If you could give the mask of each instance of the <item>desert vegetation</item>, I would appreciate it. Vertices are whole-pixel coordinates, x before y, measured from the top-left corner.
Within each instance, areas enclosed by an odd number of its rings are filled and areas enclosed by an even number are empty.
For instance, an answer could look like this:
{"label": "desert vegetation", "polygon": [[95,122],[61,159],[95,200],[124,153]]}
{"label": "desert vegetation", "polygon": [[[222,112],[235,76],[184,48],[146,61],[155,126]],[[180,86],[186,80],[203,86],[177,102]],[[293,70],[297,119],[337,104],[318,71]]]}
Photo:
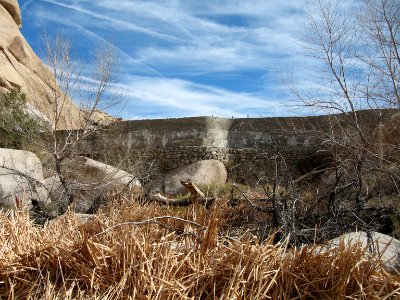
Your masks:
{"label": "desert vegetation", "polygon": [[[56,183],[59,198],[49,203],[11,195],[13,210],[0,210],[0,298],[15,299],[394,299],[400,297],[400,279],[398,262],[389,268],[383,257],[390,244],[381,249],[372,240],[375,231],[399,238],[400,218],[399,199],[400,195],[399,84],[400,58],[399,54],[400,6],[395,0],[363,0],[358,10],[343,16],[330,1],[319,1],[310,13],[308,34],[304,40],[323,69],[325,91],[305,96],[293,85],[290,90],[302,101],[303,106],[327,114],[324,124],[293,124],[291,132],[312,137],[320,147],[313,155],[300,158],[292,166],[271,132],[272,147],[255,149],[253,158],[228,165],[228,174],[222,162],[226,185],[193,185],[189,178],[180,178],[180,182],[191,191],[191,195],[164,195],[150,191],[153,177],[148,174],[156,169],[145,153],[152,149],[129,149],[129,153],[116,152],[112,145],[104,144],[101,158],[115,167],[79,156],[91,137],[116,130],[112,125],[99,123],[94,117],[99,109],[118,103],[117,99],[110,98],[116,59],[110,48],[97,52],[98,71],[90,81],[91,85],[80,90],[80,67],[70,55],[71,45],[60,36],[54,41],[44,41],[52,76],[52,113],[47,119],[31,116],[26,106],[26,96],[17,88],[0,95],[0,139],[2,147],[31,150],[42,160],[47,178]],[[357,230],[365,231],[370,238],[367,246],[342,242],[336,247],[328,241],[342,234]],[[253,167],[261,158],[270,162],[271,168],[260,175]],[[78,96],[82,99],[77,117],[69,107],[69,99]],[[44,181],[29,177],[35,185],[46,186]],[[238,182],[234,176],[238,169],[245,179]],[[3,162],[2,170],[14,171]],[[90,198],[92,202],[90,207],[83,204]],[[87,214],[75,213],[82,208]],[[74,120],[73,129],[67,121]],[[15,171],[18,176],[28,176]]]}
{"label": "desert vegetation", "polygon": [[113,198],[108,205],[84,223],[71,212],[41,227],[33,225],[26,212],[18,212],[11,216],[1,216],[2,227],[1,231],[2,247],[0,263],[0,295],[12,299],[213,299],[281,299],[304,298],[328,299],[361,298],[367,299],[374,298],[386,299],[395,298],[400,288],[400,276],[387,273],[382,269],[378,257],[368,257],[368,250],[359,246],[333,248],[321,252],[317,245],[307,245],[297,248],[290,248],[287,237],[276,245],[271,234],[262,244],[249,232],[235,234],[231,231],[239,216],[245,220],[244,207],[230,208],[224,200],[209,211],[200,206],[172,209],[155,204],[139,205],[137,199]]}
{"label": "desert vegetation", "polygon": [[6,148],[22,149],[25,142],[25,145],[31,138],[36,139],[44,124],[38,117],[33,116],[27,112],[26,106],[27,104],[25,94],[16,88],[14,88],[9,93],[0,93],[0,105],[1,117],[0,130],[1,142],[0,146]]}

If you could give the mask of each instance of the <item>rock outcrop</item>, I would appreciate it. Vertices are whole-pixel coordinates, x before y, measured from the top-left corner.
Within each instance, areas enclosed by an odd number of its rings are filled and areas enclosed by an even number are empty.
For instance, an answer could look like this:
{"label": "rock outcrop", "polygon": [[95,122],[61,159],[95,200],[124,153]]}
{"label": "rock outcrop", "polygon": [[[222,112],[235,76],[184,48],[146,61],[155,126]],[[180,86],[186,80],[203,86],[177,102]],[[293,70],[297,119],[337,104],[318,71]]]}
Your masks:
{"label": "rock outcrop", "polygon": [[0,148],[0,208],[10,209],[14,209],[18,206],[24,207],[23,206],[30,203],[33,198],[38,202],[45,203],[48,201],[48,195],[44,185],[42,165],[36,154],[26,151]]}
{"label": "rock outcrop", "polygon": [[22,24],[19,6],[17,0],[0,0],[0,5],[2,5],[9,13],[16,23],[20,28]]}
{"label": "rock outcrop", "polygon": [[94,110],[92,114],[90,119],[95,126],[99,125],[102,126],[106,126],[117,121],[122,119],[117,119],[114,117],[105,112],[98,110]]}
{"label": "rock outcrop", "polygon": [[[48,117],[52,115],[54,104],[54,91],[57,89],[53,75],[34,52],[20,32],[21,22],[19,7],[17,0],[0,0],[0,92],[6,92],[13,88],[19,88],[26,94],[28,102],[32,108],[30,109],[39,111]],[[66,114],[62,116],[60,129],[67,128],[77,128],[79,123],[80,109],[68,98],[65,104]]]}

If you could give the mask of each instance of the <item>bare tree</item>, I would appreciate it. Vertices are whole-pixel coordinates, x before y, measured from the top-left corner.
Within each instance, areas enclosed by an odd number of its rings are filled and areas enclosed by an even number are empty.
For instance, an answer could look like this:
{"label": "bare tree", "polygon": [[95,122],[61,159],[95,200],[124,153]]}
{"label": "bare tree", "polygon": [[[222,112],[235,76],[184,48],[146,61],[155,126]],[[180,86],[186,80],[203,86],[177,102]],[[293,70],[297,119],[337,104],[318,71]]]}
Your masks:
{"label": "bare tree", "polygon": [[363,8],[362,12],[357,14],[357,20],[360,26],[363,30],[364,43],[362,48],[371,50],[357,56],[358,58],[366,64],[370,69],[370,86],[367,90],[365,97],[374,101],[378,101],[389,106],[400,107],[400,85],[399,87],[400,74],[400,2],[393,0],[362,0]]}
{"label": "bare tree", "polygon": [[[69,204],[74,203],[74,195],[70,188],[71,183],[66,179],[65,160],[75,155],[79,154],[79,150],[89,137],[98,131],[103,126],[94,119],[98,111],[118,104],[120,100],[112,91],[116,64],[116,57],[112,46],[106,46],[95,51],[94,60],[95,68],[91,77],[83,76],[84,68],[91,69],[73,57],[71,43],[59,33],[53,41],[46,34],[43,39],[46,56],[46,62],[52,73],[53,78],[52,95],[52,113],[49,117],[48,125],[42,135],[42,141],[33,141],[36,145],[40,144],[41,149],[46,153],[51,154],[54,170],[66,192]],[[78,102],[74,105],[71,98]]]}
{"label": "bare tree", "polygon": [[400,62],[399,58],[400,32],[400,3],[396,0],[364,0],[351,5],[347,2],[318,0],[309,10],[307,28],[305,38],[305,46],[309,55],[316,60],[321,76],[321,88],[310,95],[305,96],[295,88],[291,89],[303,102],[305,106],[322,111],[330,115],[329,122],[322,128],[315,128],[313,134],[319,138],[327,151],[334,157],[334,179],[327,197],[329,209],[334,209],[338,198],[347,199],[352,198],[357,217],[361,214],[367,201],[381,188],[375,179],[381,176],[389,169],[382,167],[393,166],[399,167],[397,159],[389,155],[383,155],[378,151],[381,147],[377,133],[383,121],[395,111],[386,108],[399,108],[399,78]]}

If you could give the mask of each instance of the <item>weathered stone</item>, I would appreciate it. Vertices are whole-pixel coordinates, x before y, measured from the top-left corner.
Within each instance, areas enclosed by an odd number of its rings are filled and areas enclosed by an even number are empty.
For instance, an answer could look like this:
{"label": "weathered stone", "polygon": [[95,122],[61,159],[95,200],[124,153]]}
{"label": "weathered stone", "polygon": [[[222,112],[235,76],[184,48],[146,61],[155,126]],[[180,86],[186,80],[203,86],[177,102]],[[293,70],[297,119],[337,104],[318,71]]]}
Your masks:
{"label": "weathered stone", "polygon": [[92,113],[91,118],[90,118],[94,125],[99,125],[104,126],[109,125],[117,121],[118,120],[105,112],[98,110],[94,110]]}
{"label": "weathered stone", "polygon": [[[103,163],[84,157],[76,157],[66,162],[64,167],[68,184],[68,188],[74,198],[75,210],[77,212],[85,213],[91,210],[96,210],[107,194],[115,192],[131,192],[141,188],[141,183],[132,175],[124,171]],[[45,180],[48,191],[52,200],[59,205],[59,210],[64,212],[67,207],[69,200],[65,189],[56,175]]]}
{"label": "weathered stone", "polygon": [[[50,71],[37,56],[22,35],[19,29],[21,23],[18,2],[15,0],[0,0],[0,85],[1,87],[0,92],[5,92],[15,87],[19,88],[27,95],[27,101],[33,108],[45,115],[47,119],[51,119],[54,111],[54,89],[60,89],[56,86],[54,77]],[[58,129],[73,128],[79,128],[81,121],[81,113],[78,107],[67,96],[64,104],[64,111],[58,123]],[[96,114],[97,119],[102,117]]]}
{"label": "weathered stone", "polygon": [[186,188],[182,186],[181,181],[184,180],[189,180],[198,186],[213,185],[225,185],[227,178],[227,172],[225,166],[220,162],[216,160],[204,160],[172,170],[165,174],[164,179],[158,183],[158,186],[153,186],[152,190],[157,189],[171,195],[183,194],[187,192]]}
{"label": "weathered stone", "polygon": [[49,228],[63,226],[67,222],[69,227],[70,226],[71,218],[76,222],[75,224],[79,226],[91,221],[95,219],[95,215],[91,214],[77,213],[73,213],[69,212],[67,213],[54,218],[46,223],[46,228]]}
{"label": "weathered stone", "polygon": [[44,187],[43,172],[41,163],[35,154],[26,151],[0,148],[0,207],[7,209],[14,209],[18,203],[21,205],[25,205],[30,203],[30,199],[35,199],[39,202],[48,202],[48,195]]}
{"label": "weathered stone", "polygon": [[140,182],[132,175],[127,172],[107,164],[102,163],[95,160],[80,156],[78,156],[67,162],[70,167],[67,176],[88,184],[102,185],[110,191],[114,190],[119,191],[141,187]]}
{"label": "weathered stone", "polygon": [[2,5],[8,12],[13,19],[16,24],[20,27],[22,26],[20,10],[19,8],[18,1],[16,0],[0,0],[0,5]]}
{"label": "weathered stone", "polygon": [[[0,86],[1,88],[5,88],[6,92],[8,90],[6,89],[10,89],[12,88],[9,82],[6,80],[1,76],[0,77]],[[0,92],[2,92],[1,90]]]}
{"label": "weathered stone", "polygon": [[[68,207],[69,203],[69,198],[64,187],[63,187],[58,176],[53,176],[45,179],[45,187],[53,204],[54,213],[58,214],[66,211]],[[93,203],[96,199],[97,193],[95,195],[89,191],[84,190],[79,183],[71,183],[68,187],[72,194],[73,193],[75,209],[76,212],[86,212],[92,207]]]}
{"label": "weathered stone", "polygon": [[4,52],[0,51],[0,70],[1,76],[4,82],[4,86],[7,88],[11,89],[13,87],[21,87],[23,83],[23,81],[21,77],[16,71],[10,63]]}
{"label": "weathered stone", "polygon": [[58,176],[53,176],[46,178],[44,181],[45,187],[48,192],[50,198],[53,202],[58,203],[67,202],[68,200],[66,194],[65,196],[65,191],[61,184],[60,180],[59,180]]}
{"label": "weathered stone", "polygon": [[366,232],[361,231],[357,232],[353,232],[342,235],[328,242],[328,248],[339,247],[341,242],[346,246],[353,245],[356,243],[360,243],[360,246],[364,248],[368,247],[372,250],[372,254],[378,254],[383,265],[387,269],[392,272],[400,271],[400,241],[387,235],[376,232],[372,232],[372,240],[369,240]]}

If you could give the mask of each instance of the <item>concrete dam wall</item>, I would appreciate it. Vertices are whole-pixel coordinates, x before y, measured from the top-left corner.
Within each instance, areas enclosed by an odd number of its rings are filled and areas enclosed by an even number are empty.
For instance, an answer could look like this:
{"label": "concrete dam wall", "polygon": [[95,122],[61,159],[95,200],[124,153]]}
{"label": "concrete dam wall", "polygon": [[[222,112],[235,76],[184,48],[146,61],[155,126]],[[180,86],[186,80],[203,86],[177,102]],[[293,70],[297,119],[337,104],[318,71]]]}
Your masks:
{"label": "concrete dam wall", "polygon": [[[346,115],[329,116],[266,118],[254,118],[232,119],[208,117],[122,121],[99,133],[83,145],[80,153],[104,160],[106,155],[111,156],[131,156],[132,160],[137,159],[138,155],[152,162],[158,172],[162,172],[204,159],[216,159],[224,163],[228,169],[229,174],[234,180],[242,181],[249,176],[249,170],[258,177],[270,177],[275,168],[275,160],[276,154],[282,155],[293,172],[301,171],[302,164],[312,164],[317,152],[321,147],[321,133],[335,130],[339,132],[350,125]],[[371,110],[359,112],[359,119],[368,127],[376,122],[380,122],[381,115]]]}
{"label": "concrete dam wall", "polygon": [[[125,121],[120,123],[118,127],[118,135],[117,142],[124,147],[142,147],[147,146],[167,148],[170,147],[189,146],[233,148],[237,149],[246,148],[268,148],[275,147],[274,142],[283,147],[298,147],[307,148],[312,147],[313,141],[309,137],[299,136],[300,126],[304,125],[304,118],[274,118],[230,119],[210,117],[194,117],[192,118],[162,119],[150,120]],[[307,123],[314,121],[317,125],[319,117],[307,119]]]}

